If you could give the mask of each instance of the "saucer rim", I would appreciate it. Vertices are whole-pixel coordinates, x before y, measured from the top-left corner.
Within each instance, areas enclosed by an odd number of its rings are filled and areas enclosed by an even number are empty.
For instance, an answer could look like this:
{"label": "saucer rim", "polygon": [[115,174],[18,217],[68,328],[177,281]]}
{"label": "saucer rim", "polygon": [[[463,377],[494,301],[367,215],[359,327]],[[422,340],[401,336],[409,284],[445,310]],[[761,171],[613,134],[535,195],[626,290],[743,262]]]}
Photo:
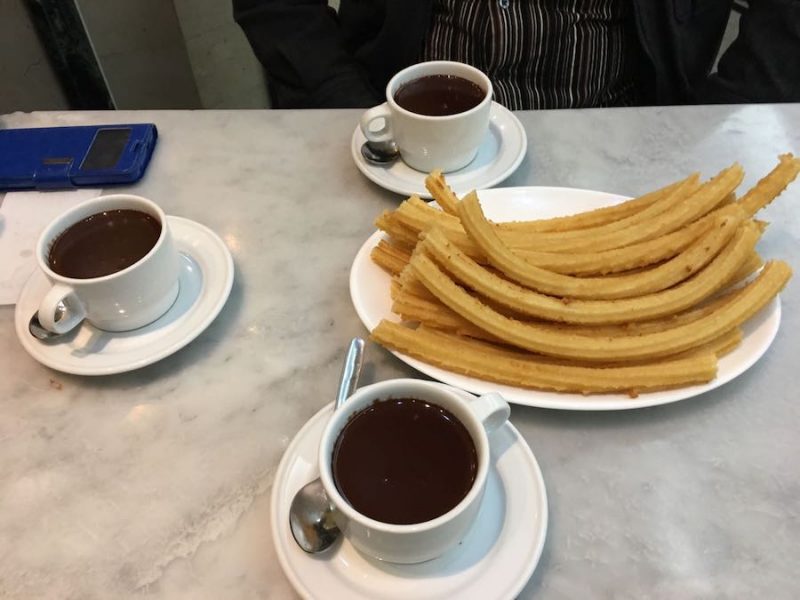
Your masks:
{"label": "saucer rim", "polygon": [[[297,456],[297,448],[319,421],[323,421],[333,411],[333,403],[329,403],[316,412],[313,416],[306,420],[290,441],[283,453],[274,477],[270,498],[270,524],[272,543],[282,571],[289,581],[292,587],[302,598],[312,600],[316,598],[296,573],[283,546],[281,536],[285,524],[279,522],[279,507],[285,488],[279,484],[284,483],[288,476],[287,472],[291,465],[291,459]],[[549,523],[549,504],[545,482],[540,465],[528,443],[509,419],[502,427],[507,427],[515,439],[514,445],[519,446],[525,457],[528,468],[524,470],[534,481],[538,496],[537,500],[540,505],[541,525],[535,545],[531,552],[531,557],[525,567],[517,574],[516,579],[509,587],[508,598],[516,598],[528,583],[533,575],[540,561],[547,538]],[[474,397],[473,395],[457,388],[436,382],[436,383],[449,388],[464,396]]]}
{"label": "saucer rim", "polygon": [[[480,189],[490,188],[500,183],[506,179],[518,169],[527,153],[527,134],[521,122],[513,112],[498,102],[492,101],[490,119],[494,116],[500,115],[513,125],[520,143],[520,149],[511,164],[505,170],[485,180],[479,179],[468,179],[465,187]],[[422,191],[388,183],[380,174],[384,170],[376,171],[361,156],[360,147],[364,140],[359,124],[354,130],[351,140],[351,156],[358,170],[369,180],[386,190],[404,196],[416,195],[424,199],[433,199],[424,187]],[[425,173],[420,171],[420,181],[424,181]],[[492,162],[496,162],[501,152],[497,152]],[[507,135],[501,135],[502,140],[506,139]]]}
{"label": "saucer rim", "polygon": [[[193,329],[160,351],[137,360],[127,361],[101,367],[90,365],[67,365],[50,357],[46,349],[48,345],[37,340],[28,339],[30,335],[27,330],[28,317],[22,315],[19,300],[15,307],[15,329],[20,343],[30,356],[43,365],[59,372],[82,376],[98,376],[111,375],[129,372],[151,365],[170,356],[183,348],[196,339],[217,317],[226,303],[232,289],[235,269],[231,253],[219,235],[205,225],[184,217],[167,215],[168,222],[200,232],[211,241],[226,264],[224,282],[221,287],[216,303],[208,309],[204,319]],[[180,252],[186,254],[199,264],[197,258],[203,251],[199,252],[188,243]],[[40,272],[36,269],[25,283],[20,294],[21,299],[36,278],[40,276]],[[182,239],[173,226],[173,235],[177,247]],[[208,286],[203,282],[201,296]],[[114,332],[104,332],[108,335],[114,335]],[[189,313],[197,308],[191,307]],[[201,272],[204,277],[206,272]]]}

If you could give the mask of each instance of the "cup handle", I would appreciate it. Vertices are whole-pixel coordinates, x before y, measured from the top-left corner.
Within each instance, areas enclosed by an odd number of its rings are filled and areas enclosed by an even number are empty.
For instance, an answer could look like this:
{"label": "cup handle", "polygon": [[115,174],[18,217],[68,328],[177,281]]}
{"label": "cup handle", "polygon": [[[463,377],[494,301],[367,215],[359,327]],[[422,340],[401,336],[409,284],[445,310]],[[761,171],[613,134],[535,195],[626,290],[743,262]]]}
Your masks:
{"label": "cup handle", "polygon": [[[368,141],[375,143],[387,142],[392,140],[393,136],[391,130],[391,113],[387,102],[380,105],[369,109],[361,116],[360,127],[362,132]],[[383,127],[375,131],[371,130],[372,123],[379,119],[383,119],[384,123]]]}
{"label": "cup handle", "polygon": [[488,434],[503,425],[510,418],[510,407],[504,398],[499,393],[488,393],[478,397],[470,403],[470,407],[477,417],[482,423],[485,430]]}
{"label": "cup handle", "polygon": [[[55,284],[48,292],[41,302],[38,312],[39,322],[44,328],[58,334],[62,334],[71,330],[81,323],[86,318],[86,311],[72,287],[62,284]],[[60,303],[64,308],[59,307]]]}

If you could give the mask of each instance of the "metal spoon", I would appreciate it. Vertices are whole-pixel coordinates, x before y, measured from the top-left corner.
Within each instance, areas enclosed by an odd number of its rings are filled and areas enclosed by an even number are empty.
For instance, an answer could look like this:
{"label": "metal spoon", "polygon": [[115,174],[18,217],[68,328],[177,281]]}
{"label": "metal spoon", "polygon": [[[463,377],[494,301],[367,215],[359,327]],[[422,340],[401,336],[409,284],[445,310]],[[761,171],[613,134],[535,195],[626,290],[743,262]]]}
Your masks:
{"label": "metal spoon", "polygon": [[[68,334],[66,333],[55,333],[48,330],[42,326],[39,320],[38,311],[30,317],[28,328],[31,335],[40,341],[49,342],[57,341],[60,338]],[[66,310],[66,308],[63,303],[59,302],[56,308],[55,319],[57,322],[62,317]]]}
{"label": "metal spoon", "polygon": [[[293,498],[289,515],[290,527],[295,540],[302,550],[309,553],[318,553],[330,547],[340,535],[340,531],[333,519],[332,508],[319,478],[300,489]],[[344,364],[335,404],[334,411],[338,410],[356,389],[363,361],[364,339],[354,338],[350,344]]]}
{"label": "metal spoon", "polygon": [[396,144],[392,141],[379,143],[366,141],[361,145],[361,154],[366,161],[377,166],[383,166],[394,162],[399,156],[399,151]]}

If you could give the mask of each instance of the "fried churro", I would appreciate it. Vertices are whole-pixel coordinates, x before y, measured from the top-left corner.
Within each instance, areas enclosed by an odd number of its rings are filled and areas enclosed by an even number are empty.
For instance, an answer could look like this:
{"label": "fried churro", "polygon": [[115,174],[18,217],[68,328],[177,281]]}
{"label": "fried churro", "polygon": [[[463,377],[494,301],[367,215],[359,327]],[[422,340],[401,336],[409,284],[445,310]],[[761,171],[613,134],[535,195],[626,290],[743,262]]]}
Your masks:
{"label": "fried churro", "polygon": [[754,219],[800,172],[800,160],[789,154],[780,156],[778,165],[738,200],[735,191],[744,174],[736,163],[700,185],[696,174],[632,200],[587,212],[548,219],[498,223],[488,220],[474,191],[459,200],[440,172],[430,173],[425,184],[444,212],[413,196],[376,220],[389,239],[377,243],[371,258],[393,275],[391,286],[392,309],[404,323],[381,322],[372,333],[374,339],[387,347],[445,369],[482,379],[527,388],[587,394],[621,392],[629,395],[711,381],[715,375],[717,359],[734,349],[742,340],[741,326],[774,298],[791,278],[791,267],[779,260],[764,261],[754,248],[767,223]]}

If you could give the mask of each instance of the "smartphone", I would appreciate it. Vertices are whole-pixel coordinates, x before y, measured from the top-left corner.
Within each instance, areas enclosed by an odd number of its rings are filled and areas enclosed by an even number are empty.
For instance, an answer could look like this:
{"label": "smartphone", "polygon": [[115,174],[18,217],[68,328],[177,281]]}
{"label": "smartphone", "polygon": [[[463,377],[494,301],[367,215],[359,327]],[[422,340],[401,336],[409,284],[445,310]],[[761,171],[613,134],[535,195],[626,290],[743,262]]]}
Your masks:
{"label": "smartphone", "polygon": [[124,124],[20,129],[0,129],[0,190],[43,189],[57,189],[92,186],[104,186],[128,184],[138,181],[143,175],[152,155],[158,135],[155,124]]}

